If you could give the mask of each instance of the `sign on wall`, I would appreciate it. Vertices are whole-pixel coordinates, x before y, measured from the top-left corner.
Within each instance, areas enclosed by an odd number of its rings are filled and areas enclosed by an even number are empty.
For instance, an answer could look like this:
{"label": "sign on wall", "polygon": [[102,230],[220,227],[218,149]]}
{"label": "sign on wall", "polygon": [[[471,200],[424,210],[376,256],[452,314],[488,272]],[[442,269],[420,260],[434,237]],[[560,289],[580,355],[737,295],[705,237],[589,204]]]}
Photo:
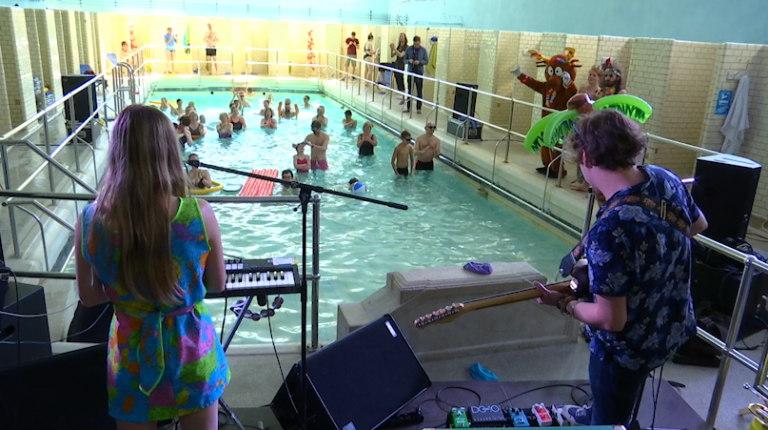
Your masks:
{"label": "sign on wall", "polygon": [[733,90],[720,90],[719,92],[715,110],[715,115],[726,115],[728,114],[732,98]]}

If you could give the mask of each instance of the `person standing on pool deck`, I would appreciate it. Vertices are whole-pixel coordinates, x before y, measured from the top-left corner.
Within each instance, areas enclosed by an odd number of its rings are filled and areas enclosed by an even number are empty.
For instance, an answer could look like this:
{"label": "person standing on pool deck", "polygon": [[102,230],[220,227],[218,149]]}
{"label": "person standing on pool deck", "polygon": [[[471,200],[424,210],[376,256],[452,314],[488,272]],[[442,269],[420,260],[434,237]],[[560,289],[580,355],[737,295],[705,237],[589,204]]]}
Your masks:
{"label": "person standing on pool deck", "polygon": [[175,74],[175,70],[174,65],[176,48],[175,44],[177,40],[177,35],[173,34],[172,35],[173,31],[171,27],[167,27],[167,32],[164,36],[165,49],[166,55],[166,60],[170,65],[170,72],[168,72],[168,64],[166,64],[166,74]]}
{"label": "person standing on pool deck", "polygon": [[434,135],[436,127],[434,123],[430,121],[427,124],[425,128],[426,133],[419,136],[416,141],[414,151],[417,160],[413,169],[417,171],[422,170],[434,171],[434,159],[440,155],[440,140]]}
{"label": "person standing on pool deck", "polygon": [[378,143],[377,139],[375,135],[371,133],[372,129],[372,124],[369,122],[364,122],[363,129],[364,133],[359,134],[357,141],[357,146],[359,149],[359,156],[370,156],[374,155],[374,147],[376,147]]}
{"label": "person standing on pool deck", "polygon": [[206,32],[204,36],[204,41],[206,48],[206,59],[209,63],[209,74],[213,75],[215,70],[215,74],[218,74],[218,70],[216,62],[217,58],[217,51],[216,47],[218,40],[218,36],[216,32],[212,28],[212,23],[208,21],[207,26],[208,30]]}
{"label": "person standing on pool deck", "polygon": [[316,116],[312,119],[313,123],[315,121],[319,122],[322,126],[323,128],[327,127],[328,123],[328,118],[324,116],[325,110],[324,106],[319,106],[317,109],[317,116]]}
{"label": "person standing on pool deck", "polygon": [[414,162],[414,155],[413,148],[410,143],[411,135],[406,129],[400,134],[401,142],[394,149],[391,161],[392,167],[397,177],[404,177],[409,175],[409,168]]}
{"label": "person standing on pool deck", "polygon": [[[391,57],[395,58],[395,68],[403,72],[405,68],[405,52],[408,47],[406,33],[400,33],[397,46],[390,43]],[[404,74],[401,72],[394,72],[398,91],[402,93],[406,91],[404,80]],[[406,100],[404,95],[402,95],[400,105],[404,104]]]}
{"label": "person standing on pool deck", "polygon": [[[351,37],[347,38],[345,43],[347,47],[347,58],[345,68],[349,74],[351,74],[353,81],[355,78],[354,74],[355,72],[355,61],[357,58],[357,50],[359,46],[359,41],[356,37],[356,33],[354,31],[351,33]],[[351,73],[348,71],[351,65]]]}
{"label": "person standing on pool deck", "polygon": [[322,125],[317,121],[313,121],[311,127],[312,131],[313,132],[306,137],[305,142],[311,146],[311,157],[310,166],[312,170],[328,170],[328,165],[326,157],[326,152],[329,145],[329,137],[327,133],[322,132]]}
{"label": "person standing on pool deck", "polygon": [[[413,45],[407,48],[405,52],[405,58],[409,65],[409,72],[408,79],[409,95],[413,95],[414,85],[416,89],[418,99],[416,104],[417,108],[417,114],[421,114],[423,91],[423,78],[417,76],[423,76],[424,72],[424,67],[428,65],[429,57],[426,48],[421,46],[421,40],[419,36],[414,36]],[[409,114],[411,105],[411,98],[409,97],[404,112]]]}
{"label": "person standing on pool deck", "polygon": [[214,430],[218,428],[218,402],[230,381],[230,370],[209,311],[203,300],[207,291],[223,292],[226,278],[220,228],[210,204],[201,199],[187,198],[187,182],[170,121],[156,109],[141,105],[130,105],[115,120],[109,147],[108,164],[97,201],[85,207],[77,220],[75,237],[76,281],[79,298],[83,305],[90,307],[111,303],[114,310],[108,344],[109,358],[105,364],[109,415],[115,419],[117,429],[157,429],[156,422],[178,418],[187,429]]}

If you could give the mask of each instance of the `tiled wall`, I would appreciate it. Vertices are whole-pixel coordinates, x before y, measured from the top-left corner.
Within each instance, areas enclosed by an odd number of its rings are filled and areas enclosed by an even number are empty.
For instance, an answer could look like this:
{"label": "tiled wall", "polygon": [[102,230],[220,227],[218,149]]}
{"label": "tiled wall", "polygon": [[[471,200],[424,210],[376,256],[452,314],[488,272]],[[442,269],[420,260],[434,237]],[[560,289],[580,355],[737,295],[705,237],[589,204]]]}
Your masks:
{"label": "tiled wall", "polygon": [[[6,85],[0,85],[0,134],[10,131],[13,127],[10,114],[7,90]],[[0,47],[0,83],[5,83],[5,77],[3,63],[2,47]]]}
{"label": "tiled wall", "polygon": [[[537,76],[538,72],[534,59],[531,58],[528,51],[532,49],[537,50],[541,49],[543,34],[539,33],[521,32],[519,39],[519,50],[516,57],[516,63],[520,68],[522,72],[530,76]],[[534,112],[533,108],[522,105],[518,105],[514,107],[513,118],[513,131],[523,134],[527,133],[531,126]],[[510,73],[509,80],[513,82],[513,98],[530,103],[534,103],[536,94],[527,87],[523,85]],[[541,99],[539,96],[537,104],[541,105]]]}
{"label": "tiled wall", "polygon": [[570,47],[576,49],[576,54],[575,58],[579,60],[577,64],[582,66],[577,69],[575,81],[577,88],[581,88],[588,84],[588,78],[589,70],[593,65],[597,64],[598,38],[597,36],[574,35],[568,34],[566,38],[566,47]]}
{"label": "tiled wall", "polygon": [[56,99],[62,97],[61,74],[59,55],[59,49],[55,21],[55,16],[54,11],[37,9],[35,13],[37,26],[38,40],[43,71],[43,80]]}
{"label": "tiled wall", "polygon": [[[618,66],[622,73],[625,84],[630,71],[630,63],[632,52],[632,43],[633,39],[620,37],[608,36],[598,36],[598,43],[596,60],[596,64],[601,64],[609,57],[613,65]],[[584,63],[586,68],[586,63]]]}
{"label": "tiled wall", "polygon": [[63,72],[66,74],[75,74],[79,73],[79,65],[81,64],[80,51],[78,46],[77,31],[77,23],[76,12],[72,11],[61,11],[61,18],[64,44],[63,42],[63,47],[66,53],[66,67]]}
{"label": "tiled wall", "polygon": [[[629,93],[643,99],[653,106],[655,112],[644,127],[647,132],[658,134],[661,127],[661,119],[664,112],[663,105],[673,45],[673,41],[669,39],[659,39],[639,38],[634,40],[630,66],[631,71],[626,84],[626,88]],[[655,157],[653,144],[647,154],[647,160],[652,163]]]}
{"label": "tiled wall", "polygon": [[16,126],[24,122],[36,113],[33,85],[29,43],[27,34],[25,14],[24,9],[0,7],[0,47],[3,57],[4,81],[6,88],[9,105],[10,116],[12,124]]}
{"label": "tiled wall", "polygon": [[26,26],[27,38],[29,45],[29,51],[32,75],[42,80],[43,78],[43,68],[40,49],[35,13],[34,9],[25,9],[24,11]]}
{"label": "tiled wall", "polygon": [[[496,89],[496,80],[498,52],[498,42],[499,32],[495,31],[483,31],[480,46],[480,52],[477,82],[481,91],[495,93]],[[476,107],[476,116],[485,121],[491,121],[492,113],[494,106],[494,98],[489,95],[478,95]]]}
{"label": "tiled wall", "polygon": [[[720,90],[736,90],[739,75],[728,77],[732,73],[747,74],[749,78],[749,122],[750,128],[746,131],[739,155],[752,159],[764,165],[768,165],[768,72],[765,67],[768,62],[768,45],[724,44],[720,48],[713,67],[715,71],[706,109],[707,118],[702,129],[704,147],[720,151],[725,137],[719,132],[727,116],[714,115],[716,101]],[[763,169],[752,213],[768,218],[768,172]]]}

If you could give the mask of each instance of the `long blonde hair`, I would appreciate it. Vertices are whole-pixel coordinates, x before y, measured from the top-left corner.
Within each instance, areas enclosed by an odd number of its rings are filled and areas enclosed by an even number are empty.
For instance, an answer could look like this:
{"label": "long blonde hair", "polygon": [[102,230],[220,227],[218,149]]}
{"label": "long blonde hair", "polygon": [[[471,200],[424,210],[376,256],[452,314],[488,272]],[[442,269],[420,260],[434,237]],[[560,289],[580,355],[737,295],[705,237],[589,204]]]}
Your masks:
{"label": "long blonde hair", "polygon": [[[186,196],[186,185],[176,133],[168,118],[159,110],[140,105],[133,105],[126,108],[117,118],[114,125],[108,156],[108,166],[102,181],[102,187],[96,202],[95,216],[108,228],[120,235],[120,257],[117,276],[118,282],[139,300],[173,305],[179,303],[182,291],[178,284],[178,275],[171,248],[171,226],[169,215],[174,195],[181,198]],[[91,240],[95,240],[95,221],[89,233]]]}

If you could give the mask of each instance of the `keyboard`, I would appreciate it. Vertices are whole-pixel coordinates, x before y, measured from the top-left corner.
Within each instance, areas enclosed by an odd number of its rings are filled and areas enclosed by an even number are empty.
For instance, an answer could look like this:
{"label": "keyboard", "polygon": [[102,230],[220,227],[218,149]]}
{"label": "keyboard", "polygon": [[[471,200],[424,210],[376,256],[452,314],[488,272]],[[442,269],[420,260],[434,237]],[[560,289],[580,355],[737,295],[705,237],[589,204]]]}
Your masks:
{"label": "keyboard", "polygon": [[[221,292],[207,292],[206,298],[244,297],[253,296],[264,296],[282,294],[297,294],[301,292],[301,278],[296,264],[284,264],[286,259],[237,259],[225,259],[225,267],[227,275],[225,289]],[[278,260],[278,265],[274,264],[273,260]]]}

